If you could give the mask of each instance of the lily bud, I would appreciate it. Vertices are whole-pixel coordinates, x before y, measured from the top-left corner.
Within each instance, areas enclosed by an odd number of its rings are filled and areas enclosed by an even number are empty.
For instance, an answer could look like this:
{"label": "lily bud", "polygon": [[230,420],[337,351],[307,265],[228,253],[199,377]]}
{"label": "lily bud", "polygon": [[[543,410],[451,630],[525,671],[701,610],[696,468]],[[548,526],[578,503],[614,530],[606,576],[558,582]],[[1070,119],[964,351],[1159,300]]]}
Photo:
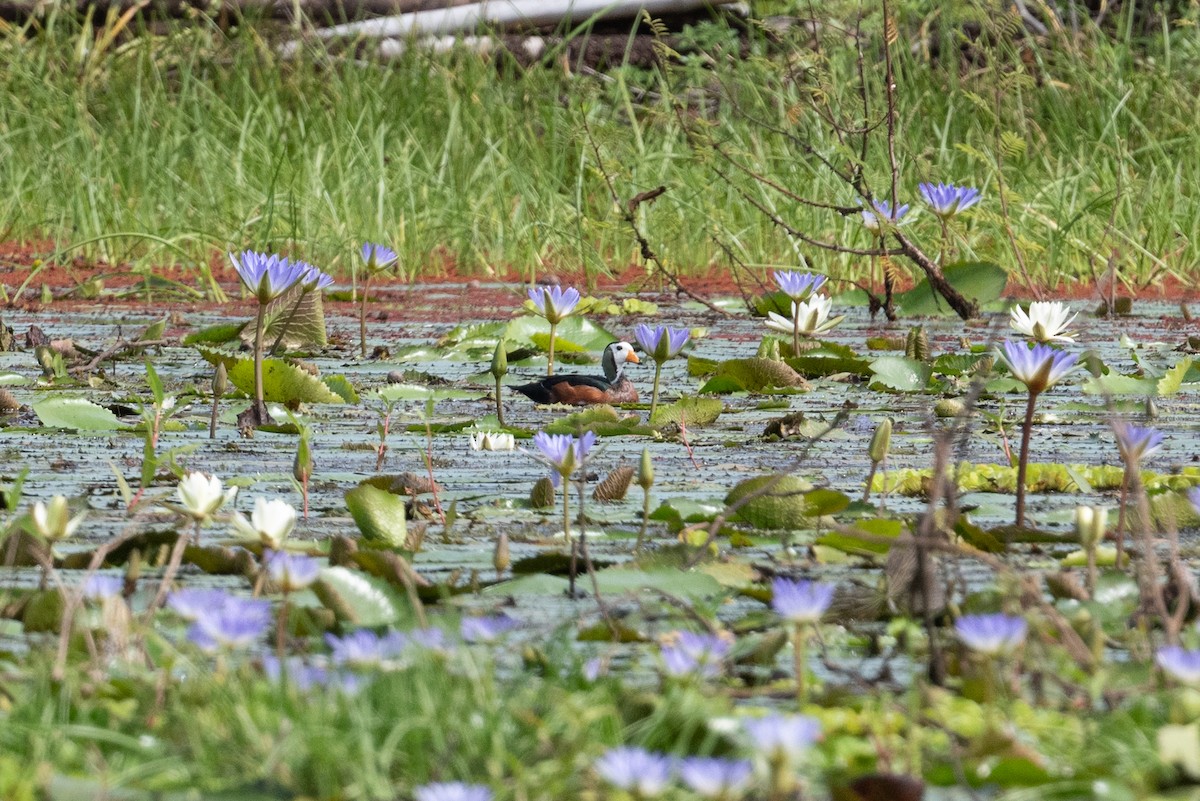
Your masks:
{"label": "lily bud", "polygon": [[227,387],[227,371],[224,362],[219,362],[216,368],[213,380],[213,393],[215,397],[221,397],[225,394]]}
{"label": "lily bud", "polygon": [[889,451],[893,425],[892,418],[885,418],[876,427],[869,446],[869,456],[873,463],[882,463],[887,456]]}
{"label": "lily bud", "polygon": [[310,444],[307,436],[301,436],[298,443],[297,451],[294,458],[293,467],[293,477],[299,482],[303,484],[307,482],[311,477],[314,467]]}
{"label": "lily bud", "polygon": [[498,343],[495,350],[491,364],[490,372],[493,377],[498,380],[508,373],[507,355],[506,353],[505,340],[501,339]]}
{"label": "lily bud", "polygon": [[493,554],[493,565],[498,575],[503,573],[509,566],[511,561],[510,558],[508,534],[502,530],[497,540]]}
{"label": "lily bud", "polygon": [[650,452],[648,448],[644,448],[641,457],[637,479],[637,483],[643,490],[648,492],[655,480],[655,475]]}
{"label": "lily bud", "polygon": [[1075,511],[1075,527],[1077,536],[1081,544],[1086,548],[1092,548],[1102,541],[1106,532],[1108,511],[1106,507],[1100,507],[1078,506]]}

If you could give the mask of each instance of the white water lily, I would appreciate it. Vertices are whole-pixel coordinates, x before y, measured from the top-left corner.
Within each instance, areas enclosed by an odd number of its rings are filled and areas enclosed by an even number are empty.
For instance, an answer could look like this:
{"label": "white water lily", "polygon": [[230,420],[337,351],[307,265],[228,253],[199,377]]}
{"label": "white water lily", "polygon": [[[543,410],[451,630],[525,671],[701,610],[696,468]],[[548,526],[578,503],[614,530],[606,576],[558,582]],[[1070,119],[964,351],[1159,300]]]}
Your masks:
{"label": "white water lily", "polygon": [[479,432],[470,434],[470,448],[475,451],[511,451],[515,449],[515,439],[512,434],[497,432]]}
{"label": "white water lily", "polygon": [[1018,305],[1010,311],[1010,324],[1012,328],[1038,342],[1059,342],[1074,343],[1072,333],[1067,330],[1078,314],[1071,314],[1070,307],[1061,302],[1035,301],[1029,305],[1028,313]]}
{"label": "white water lily", "polygon": [[803,336],[813,336],[832,329],[843,320],[845,316],[830,317],[832,298],[817,293],[804,302],[791,304],[792,319],[788,319],[777,313],[769,311],[766,325],[773,330],[788,334],[797,333]]}
{"label": "white water lily", "polygon": [[282,499],[267,500],[259,496],[255,501],[255,506],[249,520],[239,512],[233,516],[232,523],[238,534],[243,538],[260,542],[267,547],[278,550],[295,526],[297,512],[295,508]]}
{"label": "white water lily", "polygon": [[40,501],[34,504],[31,515],[36,533],[48,540],[55,541],[71,537],[86,518],[86,510],[71,518],[67,498],[61,495],[56,495],[51,498],[48,506]]}
{"label": "white water lily", "polygon": [[190,472],[178,483],[177,496],[184,512],[199,521],[208,519],[225,504],[229,502],[236,496],[237,488],[232,486],[223,492],[222,481],[215,476],[208,476],[199,472]]}

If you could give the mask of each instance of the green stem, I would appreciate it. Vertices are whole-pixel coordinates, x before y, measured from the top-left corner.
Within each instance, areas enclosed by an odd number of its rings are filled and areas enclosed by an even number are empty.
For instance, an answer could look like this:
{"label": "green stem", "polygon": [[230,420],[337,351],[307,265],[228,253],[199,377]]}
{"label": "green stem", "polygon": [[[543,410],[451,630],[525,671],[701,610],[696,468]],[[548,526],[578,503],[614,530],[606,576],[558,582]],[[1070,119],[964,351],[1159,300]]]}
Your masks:
{"label": "green stem", "polygon": [[794,358],[800,355],[799,347],[800,331],[800,316],[798,306],[793,315],[793,351],[792,355]]}
{"label": "green stem", "polygon": [[637,541],[635,548],[635,552],[640,552],[643,547],[648,527],[648,521],[650,514],[651,499],[649,487],[644,488],[644,496],[641,525]]}
{"label": "green stem", "polygon": [[655,372],[653,384],[652,401],[649,417],[652,420],[656,411],[659,399],[660,379],[662,366],[661,362],[655,361]]}
{"label": "green stem", "polygon": [[501,379],[498,375],[495,379],[496,389],[495,388],[496,408],[498,423],[502,428],[505,424],[504,413],[502,399],[502,383]]}
{"label": "green stem", "polygon": [[1130,468],[1126,464],[1120,490],[1120,500],[1118,510],[1118,519],[1115,533],[1116,545],[1116,559],[1115,564],[1117,569],[1121,569],[1124,553],[1126,516],[1126,508],[1131,481]]}
{"label": "green stem", "polygon": [[277,622],[276,637],[276,644],[277,656],[282,670],[285,659],[285,650],[286,628],[289,611],[288,598],[288,590],[284,589],[283,597]]}
{"label": "green stem", "polygon": [[564,535],[567,541],[571,546],[571,557],[569,573],[569,593],[573,600],[575,596],[575,582],[577,570],[577,548],[571,537],[569,527],[569,498],[570,492],[569,477],[563,477],[563,517]]}
{"label": "green stem", "polygon": [[260,301],[257,316],[255,334],[254,367],[255,393],[255,401],[260,410],[264,404],[263,369],[263,351],[262,346],[265,321],[266,305]]}
{"label": "green stem", "polygon": [[548,356],[547,375],[549,376],[553,375],[554,364],[555,342],[557,323],[555,322],[550,322],[550,335]]}
{"label": "green stem", "polygon": [[807,702],[807,688],[805,680],[806,666],[806,624],[796,623],[793,633],[793,644],[794,668],[796,684],[796,694],[798,707],[801,711]]}
{"label": "green stem", "polygon": [[1015,526],[1024,528],[1025,522],[1025,486],[1028,462],[1028,454],[1031,437],[1033,418],[1036,403],[1037,393],[1030,391],[1024,421],[1016,484],[1016,515]]}
{"label": "green stem", "polygon": [[360,347],[360,356],[365,359],[367,354],[366,335],[366,326],[365,319],[370,281],[370,274],[369,271],[364,280],[359,319]]}

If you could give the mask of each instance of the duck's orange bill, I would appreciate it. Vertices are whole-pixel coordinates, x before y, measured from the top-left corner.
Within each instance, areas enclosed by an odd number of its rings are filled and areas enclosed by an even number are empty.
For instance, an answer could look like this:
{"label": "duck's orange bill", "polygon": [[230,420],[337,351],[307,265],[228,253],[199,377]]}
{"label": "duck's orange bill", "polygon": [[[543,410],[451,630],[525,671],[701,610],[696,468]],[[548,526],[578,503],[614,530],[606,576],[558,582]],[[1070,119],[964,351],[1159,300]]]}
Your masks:
{"label": "duck's orange bill", "polygon": [[631,350],[627,356],[626,359],[627,362],[640,363],[640,359],[635,352]]}

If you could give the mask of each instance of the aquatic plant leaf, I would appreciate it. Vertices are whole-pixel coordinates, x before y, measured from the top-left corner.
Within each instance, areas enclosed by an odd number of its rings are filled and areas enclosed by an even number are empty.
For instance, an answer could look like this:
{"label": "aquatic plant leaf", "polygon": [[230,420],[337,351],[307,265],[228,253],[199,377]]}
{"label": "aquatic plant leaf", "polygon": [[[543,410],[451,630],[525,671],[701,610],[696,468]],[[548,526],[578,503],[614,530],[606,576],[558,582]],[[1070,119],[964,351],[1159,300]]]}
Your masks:
{"label": "aquatic plant leaf", "polygon": [[450,387],[429,387],[417,384],[399,383],[385,385],[374,393],[382,400],[389,403],[393,403],[402,400],[425,401],[431,398],[436,400],[451,399],[469,399],[476,400],[482,398],[483,392],[476,390],[467,390]]}
{"label": "aquatic plant leaf", "polygon": [[367,483],[363,483],[345,493],[345,503],[362,535],[367,542],[397,550],[403,550],[407,538],[406,503],[403,497]]}
{"label": "aquatic plant leaf", "polygon": [[739,381],[729,376],[716,376],[707,381],[698,391],[701,394],[727,394],[737,392],[743,392],[747,390]]}
{"label": "aquatic plant leaf", "polygon": [[928,364],[912,359],[896,356],[881,356],[871,362],[870,369],[874,376],[871,386],[881,385],[886,388],[902,392],[916,392],[925,389],[932,375],[932,368]]}
{"label": "aquatic plant leaf", "polygon": [[312,589],[324,606],[334,612],[338,619],[364,627],[374,627],[387,625],[398,619],[398,609],[380,581],[344,567],[336,566],[322,568],[319,578]]}
{"label": "aquatic plant leaf", "polygon": [[651,426],[659,428],[671,423],[680,424],[681,422],[688,427],[703,427],[715,422],[723,410],[724,403],[718,398],[681,397],[677,402],[658,408],[650,421]]}
{"label": "aquatic plant leaf", "polygon": [[[721,362],[718,366],[717,378],[733,379],[741,390],[758,391],[770,387],[807,387],[807,381],[792,368],[782,362],[755,357],[728,360]],[[712,392],[720,390],[710,388],[714,382],[710,380],[700,392]]]}
{"label": "aquatic plant leaf", "polygon": [[[265,315],[264,350],[269,350],[278,338],[284,351],[308,348],[324,348],[328,342],[323,309],[322,291],[304,291],[300,285],[295,285],[268,304]],[[252,324],[248,324],[241,333],[242,342],[252,346],[255,331]]]}
{"label": "aquatic plant leaf", "polygon": [[720,362],[693,355],[687,357],[688,374],[693,377],[715,374],[719,370]]}
{"label": "aquatic plant leaf", "polygon": [[653,433],[651,428],[640,425],[640,417],[636,415],[621,416],[611,405],[597,405],[563,417],[545,426],[543,430],[548,433],[578,435],[585,431],[592,431],[601,436],[616,436],[640,433],[648,434]]}
{"label": "aquatic plant leaf", "polygon": [[183,338],[182,343],[187,346],[208,344],[213,345],[226,344],[238,340],[242,330],[248,326],[248,322],[241,323],[222,323],[207,327],[191,333]]}
{"label": "aquatic plant leaf", "polygon": [[344,375],[330,375],[322,378],[323,383],[333,392],[343,399],[343,401],[350,404],[357,404],[360,400],[357,392],[349,380]]}
{"label": "aquatic plant leaf", "polygon": [[1097,377],[1091,377],[1082,384],[1082,393],[1090,395],[1110,395],[1119,396],[1123,395],[1152,396],[1158,392],[1158,381],[1152,378],[1146,378],[1135,376],[1127,376],[1115,373],[1111,373]]}
{"label": "aquatic plant leaf", "polygon": [[870,371],[870,362],[863,358],[809,353],[785,359],[785,363],[803,376],[812,377],[818,377],[831,375],[839,373],[848,373],[860,375],[867,375]]}
{"label": "aquatic plant leaf", "polygon": [[[343,404],[345,400],[329,388],[321,379],[294,365],[278,359],[263,359],[263,388],[265,400],[286,404],[307,403]],[[230,353],[201,346],[196,348],[210,364],[225,363],[229,381],[240,390],[251,396],[254,391],[254,367],[252,358],[242,358]]]}
{"label": "aquatic plant leaf", "polygon": [[81,431],[109,431],[124,428],[112,411],[80,397],[71,397],[51,396],[35,402],[32,407],[42,424],[48,427],[70,429]]}
{"label": "aquatic plant leaf", "polygon": [[18,373],[0,373],[0,386],[14,386],[23,385],[29,383],[30,379]]}
{"label": "aquatic plant leaf", "polygon": [[1166,397],[1176,394],[1183,388],[1185,379],[1193,363],[1192,357],[1186,357],[1171,368],[1167,370],[1157,383],[1157,392],[1160,397]]}
{"label": "aquatic plant leaf", "polygon": [[[853,529],[832,532],[818,536],[814,543],[856,556],[875,556],[887,553],[892,547],[891,542],[884,542],[879,538],[897,539],[905,525],[898,520],[886,520],[881,517],[870,520],[862,520],[854,524]],[[862,532],[865,536],[856,536],[857,532]]]}
{"label": "aquatic plant leaf", "polygon": [[781,530],[802,528],[810,524],[809,505],[805,495],[814,488],[808,481],[792,475],[766,475],[740,481],[726,496],[725,503],[732,506],[748,498],[735,512],[736,518],[762,529]]}
{"label": "aquatic plant leaf", "polygon": [[[943,273],[948,283],[969,300],[974,300],[982,307],[1001,299],[1007,283],[1007,272],[998,264],[991,262],[956,262],[944,266]],[[895,300],[900,313],[910,316],[950,316],[955,314],[948,304],[931,290],[927,279],[922,279],[913,289],[896,295]]]}
{"label": "aquatic plant leaf", "polygon": [[[567,318],[557,325],[555,332],[556,340],[556,351],[564,341],[578,350],[599,353],[607,345],[617,339],[614,335],[584,317],[574,316]],[[549,323],[543,318],[531,315],[524,315],[513,319],[503,331],[503,337],[509,344],[526,344],[544,351],[548,347],[550,328]],[[540,334],[541,344],[534,338]],[[495,341],[490,347],[495,347]]]}

